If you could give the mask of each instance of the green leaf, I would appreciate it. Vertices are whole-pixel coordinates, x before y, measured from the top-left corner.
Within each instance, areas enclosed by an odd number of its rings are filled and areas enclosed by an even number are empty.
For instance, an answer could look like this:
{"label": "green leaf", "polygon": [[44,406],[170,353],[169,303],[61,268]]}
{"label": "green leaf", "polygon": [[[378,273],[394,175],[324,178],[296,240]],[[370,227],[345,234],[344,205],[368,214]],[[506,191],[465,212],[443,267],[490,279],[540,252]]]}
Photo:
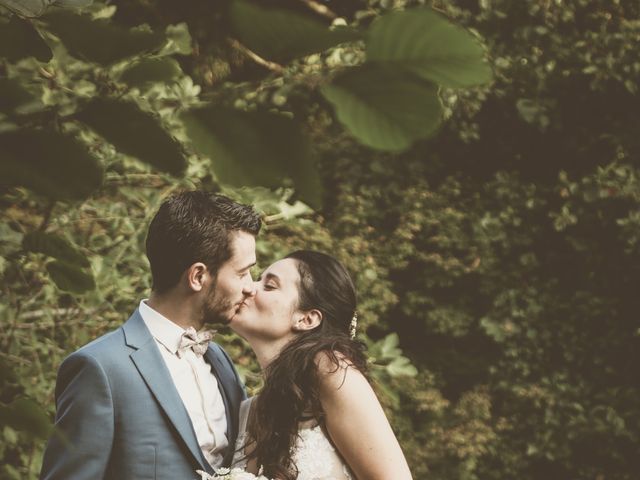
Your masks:
{"label": "green leaf", "polygon": [[0,78],[0,111],[7,113],[28,113],[43,107],[40,99],[24,88],[18,80],[11,78]]}
{"label": "green leaf", "polygon": [[92,4],[93,0],[19,0],[0,0],[0,5],[5,7],[14,12],[26,17],[37,17],[43,14],[49,6],[54,5],[67,8],[79,8],[88,6]]}
{"label": "green leaf", "polygon": [[115,146],[118,151],[136,157],[142,161],[160,170],[176,176],[181,176],[187,167],[187,161],[183,153],[181,145],[162,127],[158,120],[148,113],[144,112],[134,103],[104,98],[96,98],[76,115],[78,119],[92,128]]}
{"label": "green leaf", "polygon": [[15,62],[24,58],[31,56],[42,62],[48,62],[52,57],[52,51],[29,21],[21,19],[15,15],[9,19],[0,17],[0,57],[4,57],[10,62]]}
{"label": "green leaf", "polygon": [[319,206],[321,196],[321,190],[319,178],[311,159],[309,145],[296,122],[282,115],[263,112],[244,112],[232,109],[217,107],[207,107],[189,111],[182,117],[187,128],[187,132],[194,145],[202,154],[211,158],[215,174],[221,182],[228,183],[235,186],[258,186],[275,187],[282,186],[284,177],[292,179],[298,193],[303,200],[311,205]]}
{"label": "green leaf", "polygon": [[16,430],[8,426],[5,426],[2,433],[3,433],[3,439],[10,445],[15,445],[19,442],[19,438],[17,434]]}
{"label": "green leaf", "polygon": [[296,58],[323,51],[342,43],[358,40],[363,37],[357,30],[343,27],[332,30],[323,24],[309,17],[288,10],[272,8],[264,8],[256,4],[241,0],[234,0],[230,8],[230,19],[232,28],[239,40],[251,50],[263,57],[283,62]]}
{"label": "green leaf", "polygon": [[516,101],[516,107],[519,114],[522,119],[528,123],[532,124],[536,122],[536,121],[540,115],[542,109],[535,101],[528,99],[521,98]]}
{"label": "green leaf", "polygon": [[165,31],[166,36],[172,45],[169,46],[169,50],[176,54],[189,55],[192,53],[192,39],[187,24],[183,22],[175,25],[168,25]]}
{"label": "green leaf", "polygon": [[2,475],[2,478],[6,478],[6,480],[23,480],[23,474],[15,467],[9,464],[4,464],[1,471]]}
{"label": "green leaf", "polygon": [[50,2],[47,0],[0,0],[0,5],[24,17],[36,17],[44,13]]}
{"label": "green leaf", "polygon": [[90,263],[86,256],[67,240],[60,236],[50,233],[36,231],[25,234],[23,238],[23,248],[27,251],[41,253],[76,266],[88,268]]}
{"label": "green leaf", "polygon": [[158,57],[154,58],[145,58],[136,62],[125,70],[119,79],[133,86],[144,86],[153,83],[168,83],[182,75],[182,71],[177,61],[169,57]]}
{"label": "green leaf", "polygon": [[59,260],[54,260],[46,265],[47,270],[51,278],[60,290],[77,294],[82,294],[95,289],[95,281],[92,273],[75,265]]}
{"label": "green leaf", "polygon": [[414,141],[427,137],[433,133],[441,122],[441,106],[436,86],[399,70],[394,70],[380,66],[366,64],[349,70],[338,76],[329,84],[322,87],[321,92],[334,106],[338,118],[344,125],[361,143],[376,149],[388,151],[400,151],[409,147]]}
{"label": "green leaf", "polygon": [[417,9],[396,11],[377,18],[369,28],[366,43],[367,62],[383,62],[412,72],[424,79],[448,87],[466,87],[490,82],[492,75],[491,69],[484,59],[484,50],[481,44],[467,31],[451,23],[442,16],[429,9]]}
{"label": "green leaf", "polygon": [[0,424],[7,425],[16,430],[28,433],[37,438],[47,438],[51,430],[52,425],[49,417],[40,405],[28,398],[18,398],[8,405],[0,405]]}
{"label": "green leaf", "polygon": [[386,366],[387,371],[391,377],[407,376],[415,376],[418,372],[415,366],[411,364],[409,359],[403,356],[395,357],[394,360]]}
{"label": "green leaf", "polygon": [[66,8],[83,8],[89,6],[93,4],[93,0],[54,0],[53,5]]}
{"label": "green leaf", "polygon": [[157,50],[167,41],[164,35],[159,33],[155,33],[144,27],[139,27],[132,29],[113,24],[108,20],[93,20],[89,15],[80,15],[65,11],[56,11],[49,13],[42,18],[51,32],[58,36],[71,55],[81,59],[105,65],[109,65],[130,57]]}
{"label": "green leaf", "polygon": [[97,159],[88,152],[85,147],[71,137],[49,130],[24,129],[0,134],[0,184],[15,186],[24,186],[40,194],[59,200],[78,200],[85,199],[101,185],[103,180],[103,171]]}
{"label": "green leaf", "polygon": [[386,336],[380,344],[380,353],[383,358],[392,358],[396,357],[401,354],[401,350],[398,348],[399,344],[399,337],[397,333],[393,333]]}

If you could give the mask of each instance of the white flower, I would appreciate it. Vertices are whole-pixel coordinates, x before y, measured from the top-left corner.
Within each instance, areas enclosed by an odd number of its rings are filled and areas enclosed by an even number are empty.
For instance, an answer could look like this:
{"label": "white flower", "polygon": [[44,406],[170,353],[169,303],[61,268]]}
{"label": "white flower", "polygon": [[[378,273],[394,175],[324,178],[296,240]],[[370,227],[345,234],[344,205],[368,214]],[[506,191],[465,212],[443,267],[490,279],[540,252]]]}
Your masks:
{"label": "white flower", "polygon": [[200,474],[200,480],[211,480],[215,477],[213,477],[209,474],[206,472],[201,470],[197,470],[196,472],[199,476]]}
{"label": "white flower", "polygon": [[271,480],[261,475],[257,477],[251,473],[239,468],[230,469],[225,467],[214,469],[215,474],[211,475],[206,472],[199,470],[196,471],[200,476],[200,480]]}

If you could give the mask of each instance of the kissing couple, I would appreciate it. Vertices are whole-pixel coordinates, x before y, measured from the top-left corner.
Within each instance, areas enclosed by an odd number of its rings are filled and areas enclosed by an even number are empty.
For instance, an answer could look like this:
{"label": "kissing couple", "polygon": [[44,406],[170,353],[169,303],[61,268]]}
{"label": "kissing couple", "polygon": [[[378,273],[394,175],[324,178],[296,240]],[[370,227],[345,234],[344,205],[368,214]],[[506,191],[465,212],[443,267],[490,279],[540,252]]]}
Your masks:
{"label": "kissing couple", "polygon": [[[59,369],[56,387],[56,427],[44,453],[41,480],[144,480],[149,479],[194,480],[200,470],[212,475],[218,467],[239,467],[250,473],[280,480],[403,480],[412,478],[404,455],[366,375],[366,361],[361,344],[354,339],[357,318],[355,287],[344,266],[331,256],[315,251],[297,251],[272,264],[254,282],[250,270],[256,264],[255,243],[262,220],[252,207],[239,204],[222,195],[199,191],[177,193],[164,201],[150,225],[145,246],[153,281],[152,292],[121,327],[91,342],[66,358]],[[204,328],[212,324],[226,324],[251,345],[262,370],[265,385],[257,396],[249,398],[229,356]]]}

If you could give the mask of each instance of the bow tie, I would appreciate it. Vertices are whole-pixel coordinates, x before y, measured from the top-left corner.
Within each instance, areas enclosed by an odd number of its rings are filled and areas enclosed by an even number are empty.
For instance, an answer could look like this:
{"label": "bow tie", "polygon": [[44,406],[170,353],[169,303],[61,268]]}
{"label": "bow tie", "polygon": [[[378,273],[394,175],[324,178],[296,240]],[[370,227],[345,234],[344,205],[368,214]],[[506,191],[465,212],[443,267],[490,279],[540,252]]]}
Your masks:
{"label": "bow tie", "polygon": [[188,327],[182,335],[178,349],[176,353],[179,358],[182,358],[187,349],[191,349],[198,357],[202,357],[206,351],[209,343],[217,331],[211,330],[207,330],[198,332],[192,327]]}

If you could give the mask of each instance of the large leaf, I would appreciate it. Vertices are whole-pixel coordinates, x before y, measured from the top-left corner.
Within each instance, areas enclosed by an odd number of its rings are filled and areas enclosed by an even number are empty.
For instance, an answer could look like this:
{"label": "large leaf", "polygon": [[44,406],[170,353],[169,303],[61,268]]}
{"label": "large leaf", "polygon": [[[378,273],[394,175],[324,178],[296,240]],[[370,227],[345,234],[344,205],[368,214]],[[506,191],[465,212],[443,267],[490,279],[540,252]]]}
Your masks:
{"label": "large leaf", "polygon": [[333,104],[338,118],[353,135],[362,143],[373,148],[388,151],[399,151],[407,148],[416,140],[427,137],[435,131],[441,120],[441,107],[436,86],[400,70],[365,64],[364,66],[351,69],[336,77],[332,82],[321,89],[323,95]]}
{"label": "large leaf", "polygon": [[24,17],[33,17],[40,16],[48,7],[51,2],[50,0],[0,0],[0,5]]}
{"label": "large leaf", "polygon": [[67,240],[60,236],[50,233],[35,231],[26,234],[23,238],[23,248],[27,251],[41,253],[70,264],[80,267],[88,268],[90,264],[86,256]]}
{"label": "large leaf", "polygon": [[89,61],[96,62],[102,65],[109,65],[118,61],[140,54],[157,50],[165,43],[166,39],[163,34],[153,32],[146,28],[139,27],[134,29],[130,29],[111,23],[106,19],[94,20],[87,15],[74,14],[68,11],[59,11],[51,12],[42,18],[46,23],[50,31],[59,37],[71,55]]}
{"label": "large leaf", "polygon": [[23,398],[18,398],[8,405],[0,405],[0,425],[6,425],[11,427],[16,430],[26,432],[38,438],[47,438],[51,430],[52,425],[50,420],[43,408],[31,399]]}
{"label": "large leaf", "polygon": [[182,75],[182,71],[177,61],[169,57],[159,57],[157,58],[145,58],[136,62],[125,70],[120,77],[121,80],[133,86],[144,86],[155,82],[167,83],[177,78]]}
{"label": "large leaf", "polygon": [[86,7],[92,4],[94,0],[54,0],[53,3],[54,5],[66,8],[81,8]]}
{"label": "large leaf", "polygon": [[21,19],[15,15],[8,19],[0,17],[0,57],[4,57],[10,62],[15,62],[21,59],[32,56],[38,60],[44,62],[48,62],[52,57],[52,52],[45,42],[29,21]]}
{"label": "large leaf", "polygon": [[250,49],[263,57],[279,61],[286,61],[299,57],[322,51],[342,43],[362,39],[361,34],[356,30],[344,27],[331,30],[323,24],[309,17],[287,10],[272,8],[265,8],[243,0],[234,0],[230,8],[230,18],[233,31],[240,41]]}
{"label": "large leaf", "polygon": [[188,134],[194,145],[202,154],[211,158],[215,173],[221,182],[239,186],[259,186],[275,187],[282,186],[284,177],[292,179],[299,194],[307,203],[318,207],[320,200],[320,181],[311,160],[309,146],[298,125],[295,121],[281,115],[262,112],[246,112],[218,107],[207,107],[190,111],[183,115]]}
{"label": "large leaf", "polygon": [[178,176],[182,174],[187,166],[187,161],[184,155],[180,144],[171,136],[151,114],[144,112],[134,103],[111,99],[97,98],[77,114],[77,118],[88,125],[116,147],[118,151],[135,157],[162,171]]}
{"label": "large leaf", "polygon": [[17,79],[0,78],[0,112],[10,113],[14,112],[19,113],[26,113],[35,109],[43,108],[42,101],[22,86],[22,85]]}
{"label": "large leaf", "polygon": [[470,33],[446,20],[445,18],[429,9],[412,9],[403,11],[392,12],[376,19],[369,28],[366,43],[367,62],[382,62],[391,63],[394,68],[403,68],[411,71],[425,79],[449,87],[465,87],[485,83],[491,80],[491,69],[485,61],[483,47]]}
{"label": "large leaf", "polygon": [[85,199],[103,183],[103,171],[97,159],[88,153],[85,147],[72,138],[51,130],[22,129],[22,130],[0,134],[0,183],[7,185],[24,186],[53,199],[66,200]]}
{"label": "large leaf", "polygon": [[49,6],[53,5],[76,8],[85,7],[92,4],[94,0],[0,0],[0,5],[4,6],[10,10],[26,17],[36,17],[42,15]]}
{"label": "large leaf", "polygon": [[55,260],[48,263],[46,267],[50,276],[58,288],[64,291],[78,294],[82,294],[88,291],[95,289],[95,281],[91,272],[63,261]]}

